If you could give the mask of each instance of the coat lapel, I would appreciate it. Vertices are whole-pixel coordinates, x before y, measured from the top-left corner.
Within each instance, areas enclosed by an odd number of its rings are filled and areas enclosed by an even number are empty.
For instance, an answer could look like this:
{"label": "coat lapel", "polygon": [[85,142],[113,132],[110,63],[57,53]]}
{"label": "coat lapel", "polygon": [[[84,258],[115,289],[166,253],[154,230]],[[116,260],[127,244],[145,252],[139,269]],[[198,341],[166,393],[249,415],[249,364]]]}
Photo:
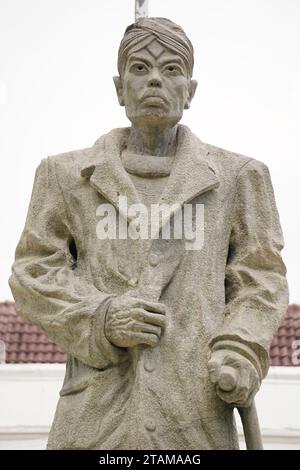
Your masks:
{"label": "coat lapel", "polygon": [[[207,191],[214,189],[219,186],[219,181],[213,168],[207,161],[207,152],[204,146],[198,138],[185,126],[180,125],[178,131],[178,146],[170,176],[158,203],[174,206],[170,211],[163,211],[158,230],[170,220],[171,216],[185,204],[191,201],[197,196]],[[138,193],[128,174],[122,164],[120,156],[121,150],[128,136],[129,128],[115,129],[95,143],[89,162],[81,170],[81,175],[89,180],[91,185],[123,215],[128,217],[127,208],[120,204],[119,196],[125,196],[127,200],[127,207],[133,204],[141,203]]]}
{"label": "coat lapel", "polygon": [[178,210],[191,201],[196,197],[207,191],[217,188],[219,185],[219,181],[213,168],[207,161],[207,152],[201,141],[190,131],[188,127],[180,125],[178,132],[178,146],[172,170],[168,181],[159,202],[161,204],[175,205],[173,210],[167,211],[163,211],[160,223],[160,228],[169,221],[172,215]]}
{"label": "coat lapel", "polygon": [[[97,141],[92,149],[94,150],[93,155],[90,159],[89,164],[84,166],[81,170],[81,175],[89,180],[92,187],[94,188],[106,199],[127,219],[131,221],[131,217],[127,213],[127,208],[131,205],[141,203],[138,193],[128,174],[123,167],[120,157],[123,143],[128,135],[129,129],[126,128],[122,129],[115,129],[105,136]],[[127,206],[120,202],[120,196],[127,197]]]}

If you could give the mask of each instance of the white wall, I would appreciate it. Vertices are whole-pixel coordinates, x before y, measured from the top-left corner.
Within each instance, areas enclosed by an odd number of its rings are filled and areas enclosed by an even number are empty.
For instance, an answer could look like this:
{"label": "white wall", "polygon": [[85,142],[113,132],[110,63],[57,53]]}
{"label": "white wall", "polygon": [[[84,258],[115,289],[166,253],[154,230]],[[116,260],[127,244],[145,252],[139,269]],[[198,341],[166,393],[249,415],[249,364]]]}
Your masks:
{"label": "white wall", "polygon": [[[0,365],[0,449],[45,449],[47,436],[53,418],[59,391],[61,387],[64,373],[64,364],[42,364],[12,365]],[[275,367],[270,369],[269,374],[256,398],[257,408],[263,436],[264,445],[266,449],[300,449],[300,368]],[[243,440],[241,435],[241,448],[244,448]]]}
{"label": "white wall", "polygon": [[62,385],[65,368],[65,364],[4,364],[0,366],[0,449],[41,449],[45,448],[47,437],[51,423],[53,419],[59,391]]}
{"label": "white wall", "polygon": [[[0,187],[0,300],[12,298],[7,283],[16,245],[23,227],[32,186],[35,168],[46,155],[89,146],[102,134],[114,127],[127,125],[123,109],[118,106],[111,77],[116,73],[116,59],[118,45],[126,26],[133,21],[134,0],[99,1],[95,0],[0,0],[0,156],[2,177]],[[299,267],[300,197],[299,168],[300,76],[300,0],[163,0],[149,0],[151,16],[168,16],[185,28],[195,47],[195,77],[199,82],[198,91],[191,109],[185,114],[184,121],[205,141],[263,160],[270,168],[286,242],[284,257],[286,261],[292,302],[299,302]]]}

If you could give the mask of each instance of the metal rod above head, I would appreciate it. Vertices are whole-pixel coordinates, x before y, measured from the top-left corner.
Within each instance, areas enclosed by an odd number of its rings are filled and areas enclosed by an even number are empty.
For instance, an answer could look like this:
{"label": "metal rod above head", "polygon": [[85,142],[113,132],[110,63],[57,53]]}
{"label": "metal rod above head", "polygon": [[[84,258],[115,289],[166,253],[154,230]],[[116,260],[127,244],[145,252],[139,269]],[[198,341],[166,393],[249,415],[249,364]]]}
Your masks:
{"label": "metal rod above head", "polygon": [[148,0],[135,0],[135,21],[136,21],[140,18],[144,17],[148,17],[148,8],[149,4]]}

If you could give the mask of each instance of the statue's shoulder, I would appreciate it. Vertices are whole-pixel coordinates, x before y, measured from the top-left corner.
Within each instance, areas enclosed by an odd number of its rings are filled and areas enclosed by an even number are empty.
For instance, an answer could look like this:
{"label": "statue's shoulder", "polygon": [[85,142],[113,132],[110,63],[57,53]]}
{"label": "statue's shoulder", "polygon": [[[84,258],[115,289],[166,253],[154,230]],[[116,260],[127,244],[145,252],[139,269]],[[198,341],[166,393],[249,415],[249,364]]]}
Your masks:
{"label": "statue's shoulder", "polygon": [[48,157],[49,164],[57,167],[71,170],[76,167],[89,162],[90,160],[94,160],[96,152],[100,149],[103,140],[105,136],[101,136],[92,146],[79,149],[71,150],[64,152],[56,154],[50,155]]}
{"label": "statue's shoulder", "polygon": [[218,174],[221,179],[223,177],[227,179],[235,178],[244,167],[255,168],[260,171],[261,171],[267,168],[264,163],[252,157],[230,150],[213,145],[202,140],[186,126],[180,126],[181,134],[186,141],[190,140],[190,145],[194,152],[196,158],[204,159]]}
{"label": "statue's shoulder", "polygon": [[238,169],[248,162],[253,159],[252,158],[243,154],[226,149],[213,145],[207,143],[203,143],[206,150],[207,156],[215,161],[219,166],[230,167],[233,169]]}
{"label": "statue's shoulder", "polygon": [[219,169],[220,173],[232,174],[232,176],[236,176],[238,174],[245,168],[252,167],[257,169],[261,169],[266,168],[266,165],[262,162],[252,157],[243,154],[202,142],[202,145],[205,150],[206,158],[211,162]]}
{"label": "statue's shoulder", "polygon": [[126,128],[116,128],[101,136],[96,140],[92,146],[80,149],[72,150],[65,152],[48,156],[48,164],[55,169],[55,172],[59,178],[69,178],[71,185],[74,180],[78,181],[82,175],[82,171],[96,164],[101,166],[103,152],[105,151],[106,142],[110,143],[114,141],[118,142],[124,135],[127,131]]}

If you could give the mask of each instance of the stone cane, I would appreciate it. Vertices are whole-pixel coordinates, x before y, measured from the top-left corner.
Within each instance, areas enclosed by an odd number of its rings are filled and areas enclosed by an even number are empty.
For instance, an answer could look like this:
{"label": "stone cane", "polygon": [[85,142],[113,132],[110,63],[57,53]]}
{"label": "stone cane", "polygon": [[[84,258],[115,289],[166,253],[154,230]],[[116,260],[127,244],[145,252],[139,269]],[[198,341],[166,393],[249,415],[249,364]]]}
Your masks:
{"label": "stone cane", "polygon": [[[237,407],[242,423],[243,429],[247,450],[263,450],[263,446],[260,428],[255,404],[254,399],[249,407]],[[229,366],[223,366],[223,371],[220,376],[219,381],[219,386],[221,390],[229,392],[235,388],[237,381],[237,371],[233,368]]]}

